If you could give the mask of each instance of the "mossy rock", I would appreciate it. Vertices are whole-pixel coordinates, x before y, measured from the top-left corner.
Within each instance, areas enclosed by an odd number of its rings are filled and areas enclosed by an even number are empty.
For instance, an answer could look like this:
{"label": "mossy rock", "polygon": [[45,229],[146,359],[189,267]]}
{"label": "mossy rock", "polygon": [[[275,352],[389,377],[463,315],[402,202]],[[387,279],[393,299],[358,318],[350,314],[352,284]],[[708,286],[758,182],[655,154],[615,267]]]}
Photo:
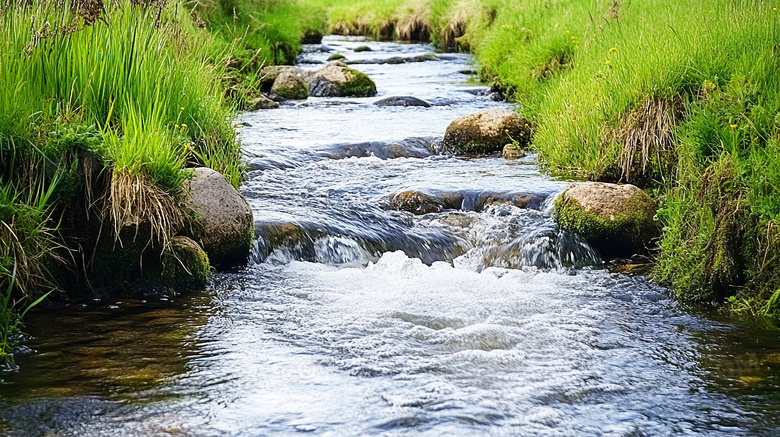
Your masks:
{"label": "mossy rock", "polygon": [[644,251],[651,240],[660,234],[654,219],[657,206],[650,196],[634,185],[622,185],[593,182],[574,183],[556,199],[553,213],[556,221],[561,228],[586,238],[591,245],[607,258],[627,256]]}
{"label": "mossy rock", "polygon": [[487,110],[461,117],[453,121],[446,130],[443,143],[447,150],[460,155],[471,155],[488,154],[502,151],[506,144],[516,142],[520,149],[526,148],[530,144],[532,133],[532,126],[530,122],[508,110]]}
{"label": "mossy rock", "polygon": [[308,97],[308,88],[303,78],[301,77],[293,71],[288,70],[280,73],[274,82],[270,91],[286,99],[292,99],[296,100],[305,99]]}
{"label": "mossy rock", "polygon": [[441,59],[440,57],[432,53],[427,54],[415,56],[409,60],[412,62],[418,62],[433,61],[437,61]]}
{"label": "mossy rock", "polygon": [[313,73],[294,66],[277,65],[279,66],[268,66],[259,71],[259,83],[260,89],[264,92],[270,92],[276,80],[282,73],[287,72],[292,74],[300,78],[305,82]]}
{"label": "mossy rock", "polygon": [[316,97],[365,97],[375,95],[377,91],[375,83],[364,73],[348,68],[344,64],[337,61],[329,64],[313,76],[309,88],[309,95]]}
{"label": "mossy rock", "polygon": [[257,97],[252,99],[248,103],[248,109],[252,110],[269,109],[277,109],[280,107],[279,103],[272,100],[264,95],[261,95]]}
{"label": "mossy rock", "polygon": [[346,59],[346,55],[345,57],[344,55],[339,53],[336,53],[332,55],[326,60],[331,61],[340,61]]}
{"label": "mossy rock", "polygon": [[346,71],[354,76],[348,80],[342,87],[342,93],[346,96],[371,96],[376,95],[377,91],[375,83],[365,74],[356,70],[348,69]]}
{"label": "mossy rock", "polygon": [[209,259],[205,251],[193,240],[185,236],[175,236],[169,243],[168,248],[164,251],[162,260],[163,268],[163,281],[168,285],[172,286],[186,284],[201,284],[208,280],[210,276],[211,270]]}
{"label": "mossy rock", "polygon": [[369,46],[363,45],[361,46],[359,46],[354,49],[355,52],[363,52],[372,51],[372,50]]}
{"label": "mossy rock", "polygon": [[208,257],[203,249],[192,239],[182,236],[173,237],[164,249],[152,240],[148,223],[143,223],[138,226],[128,226],[122,229],[119,239],[103,238],[96,243],[95,255],[87,272],[87,278],[89,286],[93,292],[100,296],[125,295],[142,295],[159,292],[173,288],[181,290],[201,286],[210,276],[211,268]]}

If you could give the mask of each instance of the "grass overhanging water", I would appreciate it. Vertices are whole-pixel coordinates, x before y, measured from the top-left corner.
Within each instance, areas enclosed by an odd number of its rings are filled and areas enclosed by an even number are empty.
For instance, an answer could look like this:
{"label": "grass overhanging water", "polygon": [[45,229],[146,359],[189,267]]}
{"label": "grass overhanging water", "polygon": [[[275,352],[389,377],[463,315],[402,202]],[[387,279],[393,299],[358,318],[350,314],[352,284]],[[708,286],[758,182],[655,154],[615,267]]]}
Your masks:
{"label": "grass overhanging water", "polygon": [[[152,235],[164,241],[174,229],[188,221],[187,213],[178,203],[180,188],[191,173],[185,168],[204,164],[223,173],[235,187],[240,183],[243,170],[239,144],[231,124],[236,109],[223,98],[223,60],[235,45],[198,26],[187,2],[136,1],[90,2],[75,1],[6,3],[0,6],[0,211],[0,288],[3,294],[3,339],[13,338],[19,326],[17,310],[52,291],[65,288],[69,278],[87,270],[90,251],[69,231],[78,226],[79,208],[85,208],[94,221],[110,221],[117,235],[124,224],[147,220],[152,221]],[[10,359],[10,342],[3,341],[0,346],[4,361]]]}

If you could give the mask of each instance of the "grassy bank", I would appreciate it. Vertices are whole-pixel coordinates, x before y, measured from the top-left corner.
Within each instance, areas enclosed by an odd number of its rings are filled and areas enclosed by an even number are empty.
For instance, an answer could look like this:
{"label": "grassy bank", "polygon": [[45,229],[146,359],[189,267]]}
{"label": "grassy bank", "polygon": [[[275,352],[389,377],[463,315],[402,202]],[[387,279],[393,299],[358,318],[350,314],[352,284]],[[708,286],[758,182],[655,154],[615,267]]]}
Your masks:
{"label": "grassy bank", "polygon": [[328,10],[328,29],[334,33],[363,34],[378,38],[426,39],[444,49],[472,50],[479,64],[481,80],[505,91],[518,105],[518,111],[538,125],[534,143],[542,163],[551,173],[605,181],[631,182],[653,192],[661,205],[657,217],[665,232],[655,248],[658,262],[653,275],[657,281],[671,286],[683,300],[727,302],[736,311],[775,316],[780,312],[780,253],[778,223],[780,219],[780,159],[778,155],[780,140],[780,3],[770,1],[688,0],[683,2],[599,0],[530,0],[519,2],[496,0],[431,0],[424,2],[374,2],[343,0],[312,0],[306,3]]}
{"label": "grassy bank", "polygon": [[[323,20],[303,13],[297,2],[210,2],[117,0],[104,2],[73,0],[52,2],[6,2],[0,5],[0,364],[11,359],[10,352],[25,310],[51,293],[90,294],[101,258],[136,245],[140,251],[165,252],[169,239],[194,220],[182,203],[181,185],[192,175],[188,167],[207,166],[221,172],[236,188],[242,179],[241,151],[231,123],[240,97],[253,89],[261,65],[287,61],[299,50],[301,37],[315,21],[321,29]],[[120,271],[143,262],[137,253],[115,265]],[[240,84],[239,98],[226,98],[226,87]],[[113,274],[111,264],[103,261],[103,273]],[[148,240],[135,242],[139,230]]]}

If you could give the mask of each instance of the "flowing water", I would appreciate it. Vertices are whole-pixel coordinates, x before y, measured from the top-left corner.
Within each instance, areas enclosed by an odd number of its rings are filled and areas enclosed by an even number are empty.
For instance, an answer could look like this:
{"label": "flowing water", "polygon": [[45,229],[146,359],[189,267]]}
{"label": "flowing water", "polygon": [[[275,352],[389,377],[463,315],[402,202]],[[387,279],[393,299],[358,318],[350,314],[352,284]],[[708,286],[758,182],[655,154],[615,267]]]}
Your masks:
{"label": "flowing water", "polygon": [[[780,431],[780,347],[777,329],[682,308],[643,277],[611,273],[582,239],[559,231],[550,218],[551,200],[569,184],[541,174],[532,155],[517,161],[489,158],[462,159],[440,154],[436,142],[453,118],[485,109],[511,107],[466,84],[467,55],[442,55],[439,60],[393,64],[374,61],[394,57],[411,59],[431,52],[431,47],[330,38],[324,41],[376,81],[380,94],[374,98],[313,98],[242,116],[241,132],[251,169],[243,190],[255,213],[257,237],[253,263],[241,272],[218,275],[206,290],[177,295],[78,303],[28,316],[29,341],[18,370],[0,373],[0,433],[15,435],[324,435],[536,436],[777,435]],[[456,201],[461,208],[418,216],[386,209],[389,196],[409,189]],[[405,94],[429,101],[431,107],[379,107],[375,100]],[[301,58],[302,67],[316,70],[330,54],[313,45]],[[500,201],[519,197],[525,199],[520,208]],[[355,53],[352,49],[367,43],[374,51]]]}

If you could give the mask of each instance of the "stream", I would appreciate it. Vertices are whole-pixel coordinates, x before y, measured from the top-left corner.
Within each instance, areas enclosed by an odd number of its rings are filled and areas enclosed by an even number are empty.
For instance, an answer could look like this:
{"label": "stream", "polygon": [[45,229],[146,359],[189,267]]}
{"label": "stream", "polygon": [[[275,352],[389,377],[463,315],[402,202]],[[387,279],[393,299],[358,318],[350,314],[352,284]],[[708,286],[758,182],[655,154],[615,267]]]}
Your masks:
{"label": "stream", "polygon": [[[242,190],[254,211],[257,233],[252,263],[238,272],[216,274],[208,288],[182,294],[73,303],[27,315],[28,340],[17,370],[0,372],[0,434],[19,436],[250,436],[307,434],[321,436],[545,436],[780,435],[780,347],[777,325],[725,316],[707,308],[685,308],[647,278],[611,272],[584,240],[559,230],[549,215],[554,198],[571,183],[542,173],[533,154],[512,162],[499,157],[459,158],[437,153],[437,141],[454,118],[486,109],[512,109],[512,105],[492,99],[482,86],[469,84],[470,56],[447,53],[421,62],[379,63],[394,56],[410,60],[434,51],[429,45],[374,42],[358,38],[326,37],[322,46],[308,46],[299,59],[300,68],[316,70],[336,51],[377,83],[376,98],[314,98],[282,104],[280,109],[244,113],[237,122],[250,168]],[[410,190],[459,198],[462,209],[419,215],[386,209],[390,195]],[[381,107],[373,103],[389,96],[413,96],[431,103],[430,107]],[[523,195],[529,200],[524,208],[485,200]],[[354,52],[366,44],[372,51]]]}

